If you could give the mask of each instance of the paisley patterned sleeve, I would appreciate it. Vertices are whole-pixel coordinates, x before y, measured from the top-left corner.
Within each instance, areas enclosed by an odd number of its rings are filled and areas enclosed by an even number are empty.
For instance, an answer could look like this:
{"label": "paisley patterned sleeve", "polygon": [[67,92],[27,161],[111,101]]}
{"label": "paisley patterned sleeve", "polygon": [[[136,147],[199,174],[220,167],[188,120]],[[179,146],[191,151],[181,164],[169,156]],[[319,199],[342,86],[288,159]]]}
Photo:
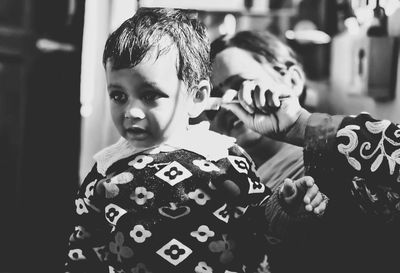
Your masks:
{"label": "paisley patterned sleeve", "polygon": [[102,202],[100,198],[95,196],[96,186],[103,178],[96,170],[96,164],[91,171],[86,177],[77,193],[75,201],[75,224],[74,229],[69,238],[67,253],[67,257],[65,265],[65,272],[109,272],[108,268],[101,263],[107,258],[104,241],[106,232],[110,229],[105,223],[103,213]]}
{"label": "paisley patterned sleeve", "polygon": [[365,212],[375,215],[383,215],[391,218],[394,214],[398,214],[400,206],[400,126],[387,120],[378,120],[365,113],[354,116],[332,116],[325,114],[312,114],[306,130],[304,156],[306,171],[310,173],[316,173],[328,175],[332,174],[343,178],[335,183],[345,183],[350,189],[354,199]]}

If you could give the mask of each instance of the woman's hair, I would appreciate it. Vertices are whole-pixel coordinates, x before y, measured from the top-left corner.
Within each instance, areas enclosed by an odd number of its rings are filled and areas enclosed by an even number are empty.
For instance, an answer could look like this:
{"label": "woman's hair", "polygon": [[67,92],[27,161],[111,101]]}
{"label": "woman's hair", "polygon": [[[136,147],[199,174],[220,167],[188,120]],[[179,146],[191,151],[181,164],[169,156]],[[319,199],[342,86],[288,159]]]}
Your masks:
{"label": "woman's hair", "polygon": [[[103,64],[105,67],[109,60],[113,69],[131,68],[140,63],[149,51],[156,49],[158,53],[157,57],[167,53],[171,48],[176,47],[179,55],[177,62],[177,66],[178,78],[186,83],[189,88],[203,79],[209,79],[210,73],[210,46],[205,26],[193,16],[193,12],[176,9],[160,8],[139,8],[135,15],[127,20],[108,37],[103,54]],[[171,44],[165,45],[159,42],[167,37],[171,40]]]}
{"label": "woman's hair", "polygon": [[[282,74],[284,74],[289,67],[293,65],[301,66],[294,51],[289,46],[284,43],[276,36],[267,31],[240,31],[233,35],[223,35],[214,40],[211,44],[210,58],[212,62],[217,54],[226,49],[232,47],[236,47],[263,56],[272,66],[276,70]],[[299,98],[301,105],[305,99],[306,89],[305,87]]]}

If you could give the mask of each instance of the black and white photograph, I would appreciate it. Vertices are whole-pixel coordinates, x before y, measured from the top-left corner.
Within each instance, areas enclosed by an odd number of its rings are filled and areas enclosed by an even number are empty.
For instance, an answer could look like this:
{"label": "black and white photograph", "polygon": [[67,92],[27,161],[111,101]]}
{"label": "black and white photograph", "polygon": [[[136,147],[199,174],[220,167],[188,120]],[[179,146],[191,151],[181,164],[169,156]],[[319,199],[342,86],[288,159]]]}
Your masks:
{"label": "black and white photograph", "polygon": [[400,0],[0,0],[0,236],[0,273],[371,273],[400,273]]}

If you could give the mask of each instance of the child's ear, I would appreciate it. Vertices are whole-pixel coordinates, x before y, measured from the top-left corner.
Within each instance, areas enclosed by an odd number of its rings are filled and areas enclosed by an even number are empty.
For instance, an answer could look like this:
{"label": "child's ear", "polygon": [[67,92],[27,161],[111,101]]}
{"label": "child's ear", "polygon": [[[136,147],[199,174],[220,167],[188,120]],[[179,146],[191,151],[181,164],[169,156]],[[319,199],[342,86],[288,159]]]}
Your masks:
{"label": "child's ear", "polygon": [[305,76],[303,71],[300,67],[296,65],[293,65],[289,67],[287,72],[285,76],[289,78],[288,79],[290,82],[291,87],[292,85],[292,90],[294,91],[295,95],[299,97],[301,94],[304,88],[305,82]]}
{"label": "child's ear", "polygon": [[194,87],[193,93],[191,98],[192,100],[192,104],[188,111],[189,115],[190,118],[194,118],[199,116],[204,110],[207,104],[211,89],[209,80],[201,80],[198,85]]}

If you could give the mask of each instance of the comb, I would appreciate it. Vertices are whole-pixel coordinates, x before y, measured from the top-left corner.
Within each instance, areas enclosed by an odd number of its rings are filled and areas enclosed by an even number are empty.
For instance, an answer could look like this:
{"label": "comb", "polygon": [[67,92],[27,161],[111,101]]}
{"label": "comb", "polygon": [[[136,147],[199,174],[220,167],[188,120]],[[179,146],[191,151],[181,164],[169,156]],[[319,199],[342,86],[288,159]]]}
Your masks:
{"label": "comb", "polygon": [[238,103],[240,102],[236,99],[235,98],[237,95],[237,91],[233,89],[228,89],[223,96],[224,97],[209,97],[208,99],[208,103],[206,107],[206,110],[219,110],[219,109],[223,104]]}

